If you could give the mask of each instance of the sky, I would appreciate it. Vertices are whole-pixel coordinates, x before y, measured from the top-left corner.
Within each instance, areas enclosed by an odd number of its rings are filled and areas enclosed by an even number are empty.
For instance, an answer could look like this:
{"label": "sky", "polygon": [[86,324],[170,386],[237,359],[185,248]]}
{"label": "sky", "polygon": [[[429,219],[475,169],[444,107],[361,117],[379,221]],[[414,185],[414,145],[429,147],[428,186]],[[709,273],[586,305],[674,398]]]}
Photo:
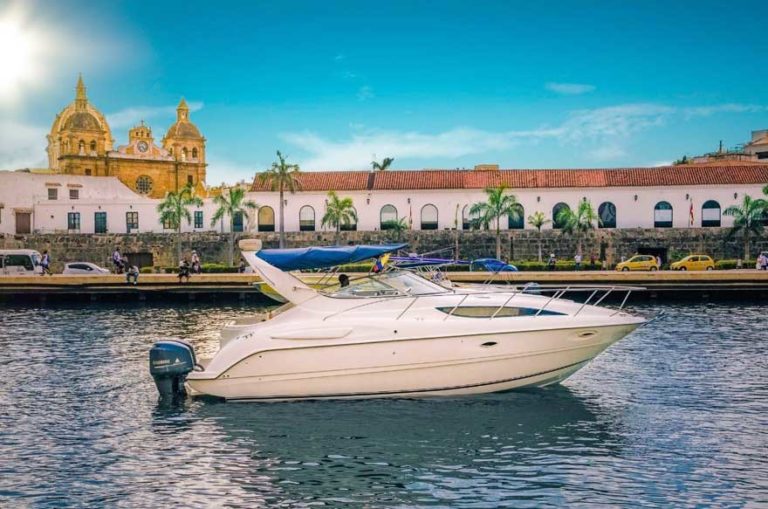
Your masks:
{"label": "sky", "polygon": [[768,129],[768,39],[765,35],[768,2],[654,1],[396,1],[193,1],[0,1],[0,169],[46,166],[45,137],[56,114],[73,99],[77,74],[82,72],[91,102],[107,116],[117,145],[127,143],[127,129],[144,119],[152,128],[157,141],[175,119],[175,108],[182,96],[191,104],[191,118],[207,139],[208,184],[248,180],[273,163],[277,149],[305,171],[369,169],[372,160],[394,157],[393,169],[458,168],[493,162],[504,168],[564,168],[654,166],[717,149],[720,139],[728,148],[749,140],[751,130]]}

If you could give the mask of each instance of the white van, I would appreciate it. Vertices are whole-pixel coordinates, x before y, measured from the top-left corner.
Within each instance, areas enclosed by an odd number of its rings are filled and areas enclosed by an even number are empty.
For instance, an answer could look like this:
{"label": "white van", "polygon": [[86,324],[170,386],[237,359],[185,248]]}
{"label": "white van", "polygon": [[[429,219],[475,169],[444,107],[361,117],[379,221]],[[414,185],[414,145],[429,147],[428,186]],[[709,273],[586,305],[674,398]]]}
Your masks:
{"label": "white van", "polygon": [[42,257],[38,251],[25,249],[6,249],[0,251],[0,275],[33,275],[42,273],[42,268],[40,264]]}

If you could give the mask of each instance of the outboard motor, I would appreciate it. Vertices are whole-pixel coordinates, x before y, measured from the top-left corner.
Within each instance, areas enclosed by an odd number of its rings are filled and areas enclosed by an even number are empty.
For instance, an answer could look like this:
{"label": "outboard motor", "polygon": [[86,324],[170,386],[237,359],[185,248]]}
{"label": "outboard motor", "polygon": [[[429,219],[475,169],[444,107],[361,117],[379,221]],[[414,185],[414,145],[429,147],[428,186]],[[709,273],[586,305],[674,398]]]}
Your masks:
{"label": "outboard motor", "polygon": [[196,367],[196,359],[193,347],[188,342],[177,339],[170,339],[157,342],[149,352],[149,369],[162,399],[187,395],[184,386],[187,374]]}

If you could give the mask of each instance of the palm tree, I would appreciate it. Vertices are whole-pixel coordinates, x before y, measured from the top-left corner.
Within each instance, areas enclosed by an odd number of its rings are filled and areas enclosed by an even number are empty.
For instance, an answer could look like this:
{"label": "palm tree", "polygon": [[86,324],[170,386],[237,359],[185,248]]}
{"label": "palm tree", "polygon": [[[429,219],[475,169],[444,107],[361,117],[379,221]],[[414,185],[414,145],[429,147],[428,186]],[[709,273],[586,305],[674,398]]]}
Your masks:
{"label": "palm tree", "polygon": [[258,175],[259,182],[263,185],[268,185],[271,191],[279,190],[279,247],[283,248],[285,243],[284,234],[284,193],[287,189],[290,193],[295,193],[301,186],[297,176],[301,173],[298,164],[288,164],[280,151],[277,151],[278,161],[273,162],[270,169]]}
{"label": "palm tree", "polygon": [[390,158],[388,157],[383,159],[381,163],[374,161],[371,163],[374,170],[378,171],[382,171],[387,169],[393,162],[395,158]]}
{"label": "palm tree", "polygon": [[182,220],[186,219],[187,223],[190,224],[192,218],[189,208],[193,206],[200,207],[203,205],[203,201],[198,197],[193,195],[193,187],[189,184],[177,192],[173,191],[168,192],[162,202],[158,204],[157,210],[160,215],[160,221],[176,231],[177,257],[180,261],[182,255],[181,238],[181,230]]}
{"label": "palm tree", "polygon": [[581,200],[575,212],[568,207],[564,208],[560,210],[556,219],[558,223],[562,225],[561,229],[563,233],[576,236],[578,244],[577,250],[578,254],[582,255],[582,246],[583,238],[587,236],[595,227],[598,217],[591,203],[587,200]]}
{"label": "palm tree", "polygon": [[503,184],[496,188],[487,188],[485,191],[488,197],[486,202],[479,202],[472,205],[470,209],[470,215],[478,215],[477,224],[481,224],[487,228],[494,220],[496,228],[496,258],[500,258],[501,254],[500,225],[500,219],[504,216],[509,216],[515,220],[519,220],[520,216],[517,198],[513,195],[509,195],[505,194],[507,187]]}
{"label": "palm tree", "polygon": [[396,241],[400,241],[402,232],[403,232],[409,229],[406,219],[401,217],[401,218],[386,221],[382,223],[382,230],[386,230],[390,231],[394,233],[394,237]]}
{"label": "palm tree", "polygon": [[222,193],[212,200],[218,207],[211,220],[211,226],[214,226],[217,222],[225,217],[229,217],[230,227],[228,261],[229,266],[234,266],[234,239],[235,235],[234,228],[234,219],[236,215],[241,214],[246,218],[250,217],[248,211],[258,209],[258,205],[254,201],[245,199],[245,190],[240,187],[232,187],[222,190]]}
{"label": "palm tree", "polygon": [[[741,206],[735,205],[728,207],[724,212],[725,215],[734,217],[734,224],[728,235],[729,238],[740,232],[744,234],[744,259],[749,261],[750,255],[750,240],[751,234],[758,238],[762,233],[764,225],[765,215],[768,210],[768,201],[761,199],[753,199],[748,195],[744,195],[743,201]],[[768,189],[763,189],[764,193]]]}
{"label": "palm tree", "polygon": [[538,233],[538,261],[542,263],[542,236],[541,231],[543,226],[548,223],[551,223],[551,220],[547,219],[542,211],[538,211],[528,217],[528,224],[532,226],[537,229]]}
{"label": "palm tree", "polygon": [[342,225],[350,225],[353,221],[357,223],[357,215],[353,205],[353,201],[351,197],[339,198],[335,191],[329,191],[326,209],[322,219],[321,226],[325,227],[326,225],[336,229],[335,241],[338,245],[340,229]]}

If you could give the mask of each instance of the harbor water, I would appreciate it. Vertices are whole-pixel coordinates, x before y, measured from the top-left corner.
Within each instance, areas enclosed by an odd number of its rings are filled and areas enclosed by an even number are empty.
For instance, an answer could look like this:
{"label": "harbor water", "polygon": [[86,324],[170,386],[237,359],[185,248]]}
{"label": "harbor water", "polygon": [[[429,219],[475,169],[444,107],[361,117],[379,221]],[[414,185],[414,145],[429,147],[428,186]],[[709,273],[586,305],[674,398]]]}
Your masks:
{"label": "harbor water", "polygon": [[0,507],[404,507],[488,508],[565,506],[570,507],[765,507],[768,502],[768,315],[766,308],[749,303],[637,304],[629,311],[650,316],[664,308],[666,317],[626,337],[561,386],[476,397],[422,400],[388,400],[234,404],[195,400],[176,405],[159,404],[147,364],[147,351],[158,338],[174,336],[190,339],[202,356],[216,351],[218,329],[228,320],[255,311],[259,305],[106,305],[0,307]]}

